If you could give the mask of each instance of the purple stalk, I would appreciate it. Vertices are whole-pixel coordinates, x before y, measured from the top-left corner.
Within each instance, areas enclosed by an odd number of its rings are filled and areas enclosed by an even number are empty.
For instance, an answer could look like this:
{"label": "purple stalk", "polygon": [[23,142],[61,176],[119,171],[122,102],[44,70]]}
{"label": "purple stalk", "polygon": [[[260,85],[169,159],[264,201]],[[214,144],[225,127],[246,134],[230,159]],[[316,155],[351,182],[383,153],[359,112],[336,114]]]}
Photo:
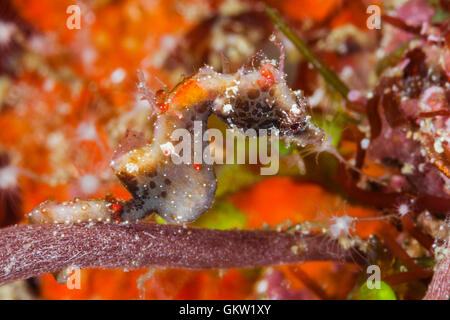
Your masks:
{"label": "purple stalk", "polygon": [[156,267],[165,267],[191,269],[210,269],[255,267],[318,260],[316,261],[331,260],[354,261],[360,264],[365,264],[365,257],[355,249],[344,249],[326,235],[305,235],[298,233],[286,233],[273,231],[243,230],[215,230],[149,223],[124,224],[108,223],[90,224],[69,224],[18,225],[0,230],[0,284],[58,271],[65,267],[74,266],[81,268],[117,268],[126,269]]}
{"label": "purple stalk", "polygon": [[[448,252],[440,262],[435,272],[426,294],[424,298],[426,300],[450,300],[450,257]],[[450,250],[450,240],[447,245],[447,250]]]}

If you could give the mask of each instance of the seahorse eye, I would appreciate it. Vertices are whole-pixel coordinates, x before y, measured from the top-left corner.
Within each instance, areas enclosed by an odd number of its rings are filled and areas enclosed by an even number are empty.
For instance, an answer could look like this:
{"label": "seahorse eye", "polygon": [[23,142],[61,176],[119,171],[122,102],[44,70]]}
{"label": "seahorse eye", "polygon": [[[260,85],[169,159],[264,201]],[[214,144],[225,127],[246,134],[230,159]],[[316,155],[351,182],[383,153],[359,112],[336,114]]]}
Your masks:
{"label": "seahorse eye", "polygon": [[307,124],[303,122],[295,122],[289,126],[289,134],[293,135],[294,136],[299,136],[303,134],[307,131]]}

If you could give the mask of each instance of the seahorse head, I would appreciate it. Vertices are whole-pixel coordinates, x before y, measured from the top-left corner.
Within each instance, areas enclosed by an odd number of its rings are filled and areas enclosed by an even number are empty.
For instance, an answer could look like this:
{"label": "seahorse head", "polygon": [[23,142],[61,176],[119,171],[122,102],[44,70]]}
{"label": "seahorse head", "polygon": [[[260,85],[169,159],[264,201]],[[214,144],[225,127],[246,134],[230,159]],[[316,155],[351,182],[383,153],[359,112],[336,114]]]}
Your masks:
{"label": "seahorse head", "polygon": [[295,92],[287,86],[284,72],[278,68],[273,60],[263,60],[258,68],[248,69],[242,68],[233,75],[219,75],[227,84],[220,94],[214,99],[213,112],[230,125],[244,131],[248,129],[269,129],[278,130],[281,137],[295,142],[300,145],[321,144],[324,138],[323,131],[310,122],[311,118],[308,114],[308,104],[301,92]]}

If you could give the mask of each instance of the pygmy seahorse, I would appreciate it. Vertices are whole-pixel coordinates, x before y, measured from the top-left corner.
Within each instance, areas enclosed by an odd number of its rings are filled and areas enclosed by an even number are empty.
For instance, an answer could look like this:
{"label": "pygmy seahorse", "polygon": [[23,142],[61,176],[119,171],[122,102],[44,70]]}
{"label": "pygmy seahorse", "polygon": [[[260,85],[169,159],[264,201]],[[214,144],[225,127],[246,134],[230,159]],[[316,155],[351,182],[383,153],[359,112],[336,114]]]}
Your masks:
{"label": "pygmy seahorse", "polygon": [[[152,141],[146,141],[143,134],[129,130],[112,157],[111,166],[118,178],[131,194],[133,199],[123,203],[99,200],[91,200],[72,202],[67,205],[72,208],[61,213],[65,205],[52,202],[39,206],[29,214],[32,222],[101,220],[116,219],[120,215],[121,220],[130,221],[142,218],[155,211],[165,220],[172,223],[184,223],[193,221],[211,207],[215,195],[216,183],[213,165],[196,163],[196,153],[192,153],[190,161],[176,164],[171,160],[176,151],[171,138],[173,131],[182,127],[193,134],[194,121],[200,121],[204,129],[210,115],[214,114],[230,126],[241,130],[254,129],[277,129],[280,137],[303,146],[322,144],[324,137],[323,131],[311,123],[307,110],[307,103],[305,98],[288,87],[281,63],[279,68],[274,60],[262,59],[257,68],[243,67],[231,74],[215,72],[210,66],[203,67],[195,74],[184,80],[169,92],[162,92],[151,102],[157,111]],[[91,205],[101,207],[95,214]],[[83,202],[91,208],[83,211]],[[202,141],[203,147],[208,148],[207,143]]]}

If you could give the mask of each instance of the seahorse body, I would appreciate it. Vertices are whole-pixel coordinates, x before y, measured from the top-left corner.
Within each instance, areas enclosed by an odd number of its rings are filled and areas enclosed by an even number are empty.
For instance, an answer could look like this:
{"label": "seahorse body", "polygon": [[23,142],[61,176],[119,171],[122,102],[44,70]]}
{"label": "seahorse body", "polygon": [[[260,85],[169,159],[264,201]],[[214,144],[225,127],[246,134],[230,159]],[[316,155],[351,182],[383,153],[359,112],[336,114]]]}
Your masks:
{"label": "seahorse body", "polygon": [[[230,126],[244,131],[248,129],[277,129],[281,137],[300,145],[321,144],[324,137],[323,132],[311,123],[306,109],[307,105],[304,98],[296,94],[287,86],[284,73],[278,69],[274,61],[265,59],[261,61],[259,67],[250,69],[242,68],[232,74],[223,74],[216,72],[210,67],[201,68],[199,72],[181,82],[172,91],[159,95],[156,105],[158,112],[155,122],[153,140],[146,142],[143,134],[129,130],[112,157],[111,166],[117,176],[133,197],[130,201],[120,204],[120,210],[105,210],[105,220],[111,219],[119,211],[122,219],[128,221],[142,218],[155,211],[168,222],[177,223],[191,222],[211,207],[215,195],[216,183],[213,165],[196,163],[195,149],[190,154],[190,160],[176,165],[171,158],[175,151],[171,136],[174,130],[183,128],[194,134],[194,121],[201,121],[202,130],[206,130],[206,123],[210,115],[214,114],[224,121]],[[40,207],[32,212],[31,217],[33,221],[48,221],[40,216],[44,208]],[[89,214],[78,214],[74,212],[74,222],[89,219]],[[203,132],[198,137],[194,135],[193,149],[196,139],[202,141],[202,150],[208,150],[207,142],[202,140]],[[62,209],[54,203],[46,207],[47,211]],[[64,215],[66,222],[69,215]]]}
{"label": "seahorse body", "polygon": [[[162,99],[158,104],[160,112],[155,123],[155,133],[152,143],[145,144],[135,136],[127,139],[126,143],[133,146],[127,151],[122,150],[113,157],[112,167],[118,177],[131,193],[134,200],[125,205],[122,217],[126,219],[139,219],[151,212],[156,212],[169,222],[189,222],[195,220],[198,216],[211,207],[215,195],[216,181],[212,165],[199,165],[194,162],[194,152],[189,164],[173,164],[170,157],[173,152],[171,134],[175,129],[184,128],[193,133],[194,121],[201,121],[205,130],[207,120],[212,112],[231,126],[242,130],[253,129],[278,129],[281,136],[288,138],[302,144],[321,143],[323,136],[321,131],[310,122],[306,110],[306,102],[298,97],[286,84],[283,73],[276,68],[272,61],[262,61],[260,68],[255,70],[240,69],[235,74],[221,74],[208,67],[201,68],[198,73],[184,81]],[[207,144],[203,141],[203,148],[207,148]]]}

